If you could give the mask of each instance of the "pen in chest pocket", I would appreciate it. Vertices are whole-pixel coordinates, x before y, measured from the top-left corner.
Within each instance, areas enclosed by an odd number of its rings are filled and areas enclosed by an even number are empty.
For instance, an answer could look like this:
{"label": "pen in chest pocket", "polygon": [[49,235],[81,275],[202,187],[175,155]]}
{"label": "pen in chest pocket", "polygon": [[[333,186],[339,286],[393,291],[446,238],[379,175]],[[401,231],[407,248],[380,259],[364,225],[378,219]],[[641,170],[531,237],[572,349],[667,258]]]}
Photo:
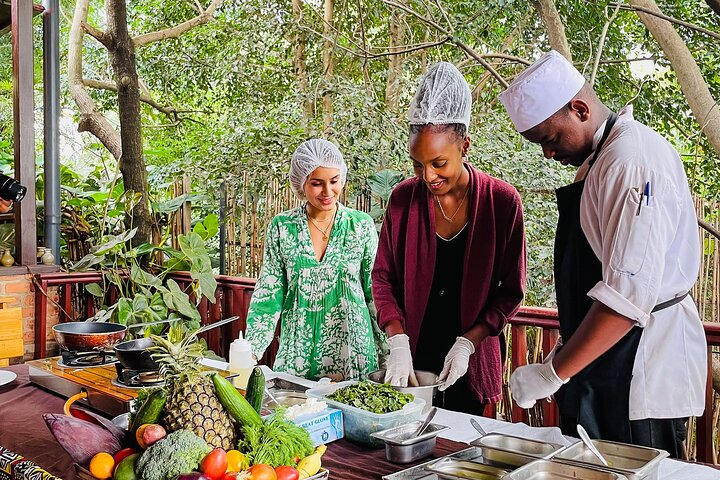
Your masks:
{"label": "pen in chest pocket", "polygon": [[649,203],[651,192],[651,185],[649,181],[645,183],[644,189],[638,188],[637,190],[640,194],[639,204],[636,212],[636,216],[640,215],[642,205],[644,200],[649,207]]}

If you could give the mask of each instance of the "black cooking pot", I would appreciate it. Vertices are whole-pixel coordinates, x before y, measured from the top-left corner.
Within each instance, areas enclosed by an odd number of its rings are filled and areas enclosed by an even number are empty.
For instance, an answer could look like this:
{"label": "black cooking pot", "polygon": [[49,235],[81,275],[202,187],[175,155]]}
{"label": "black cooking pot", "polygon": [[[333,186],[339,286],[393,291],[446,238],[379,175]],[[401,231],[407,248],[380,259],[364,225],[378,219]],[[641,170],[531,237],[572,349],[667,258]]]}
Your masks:
{"label": "black cooking pot", "polygon": [[141,338],[138,339],[117,343],[114,348],[117,357],[122,366],[129,370],[142,371],[148,371],[159,370],[159,364],[152,358],[150,353],[147,349],[153,345],[151,338]]}
{"label": "black cooking pot", "polygon": [[94,322],[69,322],[55,325],[51,328],[58,344],[62,350],[67,350],[77,352],[81,352],[103,350],[111,348],[125,337],[127,331],[127,327],[116,323]]}

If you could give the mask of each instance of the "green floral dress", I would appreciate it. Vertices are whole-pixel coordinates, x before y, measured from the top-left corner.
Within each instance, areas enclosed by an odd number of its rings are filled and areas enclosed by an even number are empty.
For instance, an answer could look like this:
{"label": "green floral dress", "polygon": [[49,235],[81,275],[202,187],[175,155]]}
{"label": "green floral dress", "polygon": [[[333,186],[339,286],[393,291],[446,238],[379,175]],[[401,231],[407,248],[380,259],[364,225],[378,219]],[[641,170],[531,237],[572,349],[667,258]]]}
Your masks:
{"label": "green floral dress", "polygon": [[280,345],[273,369],[312,379],[328,377],[336,381],[363,378],[369,373],[379,368],[380,358],[384,357],[386,341],[378,326],[371,291],[371,273],[377,248],[377,233],[372,220],[367,214],[339,205],[325,254],[320,262],[316,261],[304,205],[275,216],[267,230],[263,267],[252,297],[247,318],[247,337],[252,345],[253,352],[259,359],[273,339],[278,320],[281,321]]}

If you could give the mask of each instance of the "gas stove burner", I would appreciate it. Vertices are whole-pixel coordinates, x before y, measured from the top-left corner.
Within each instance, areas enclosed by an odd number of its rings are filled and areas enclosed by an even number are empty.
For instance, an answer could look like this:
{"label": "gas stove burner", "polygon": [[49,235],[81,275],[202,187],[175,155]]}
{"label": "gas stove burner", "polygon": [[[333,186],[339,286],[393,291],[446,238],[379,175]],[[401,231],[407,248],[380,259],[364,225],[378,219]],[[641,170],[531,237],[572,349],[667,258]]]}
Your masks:
{"label": "gas stove burner", "polygon": [[140,371],[123,368],[121,364],[116,363],[117,376],[112,382],[113,385],[133,389],[164,386],[164,382],[161,378],[158,370],[148,371]]}
{"label": "gas stove burner", "polygon": [[98,366],[116,363],[117,359],[113,352],[109,351],[74,352],[76,351],[61,350],[61,359],[58,360],[58,365],[62,367],[69,367],[82,368]]}

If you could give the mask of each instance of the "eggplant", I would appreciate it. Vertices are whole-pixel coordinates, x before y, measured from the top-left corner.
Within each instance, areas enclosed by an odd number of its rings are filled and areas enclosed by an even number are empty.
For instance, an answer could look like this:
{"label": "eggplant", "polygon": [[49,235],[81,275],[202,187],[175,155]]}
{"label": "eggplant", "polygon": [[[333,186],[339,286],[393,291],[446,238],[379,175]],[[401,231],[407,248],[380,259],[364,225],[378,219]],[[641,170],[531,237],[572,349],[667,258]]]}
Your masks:
{"label": "eggplant", "polygon": [[184,473],[175,476],[173,480],[212,480],[208,476],[203,473],[199,472],[190,472]]}

